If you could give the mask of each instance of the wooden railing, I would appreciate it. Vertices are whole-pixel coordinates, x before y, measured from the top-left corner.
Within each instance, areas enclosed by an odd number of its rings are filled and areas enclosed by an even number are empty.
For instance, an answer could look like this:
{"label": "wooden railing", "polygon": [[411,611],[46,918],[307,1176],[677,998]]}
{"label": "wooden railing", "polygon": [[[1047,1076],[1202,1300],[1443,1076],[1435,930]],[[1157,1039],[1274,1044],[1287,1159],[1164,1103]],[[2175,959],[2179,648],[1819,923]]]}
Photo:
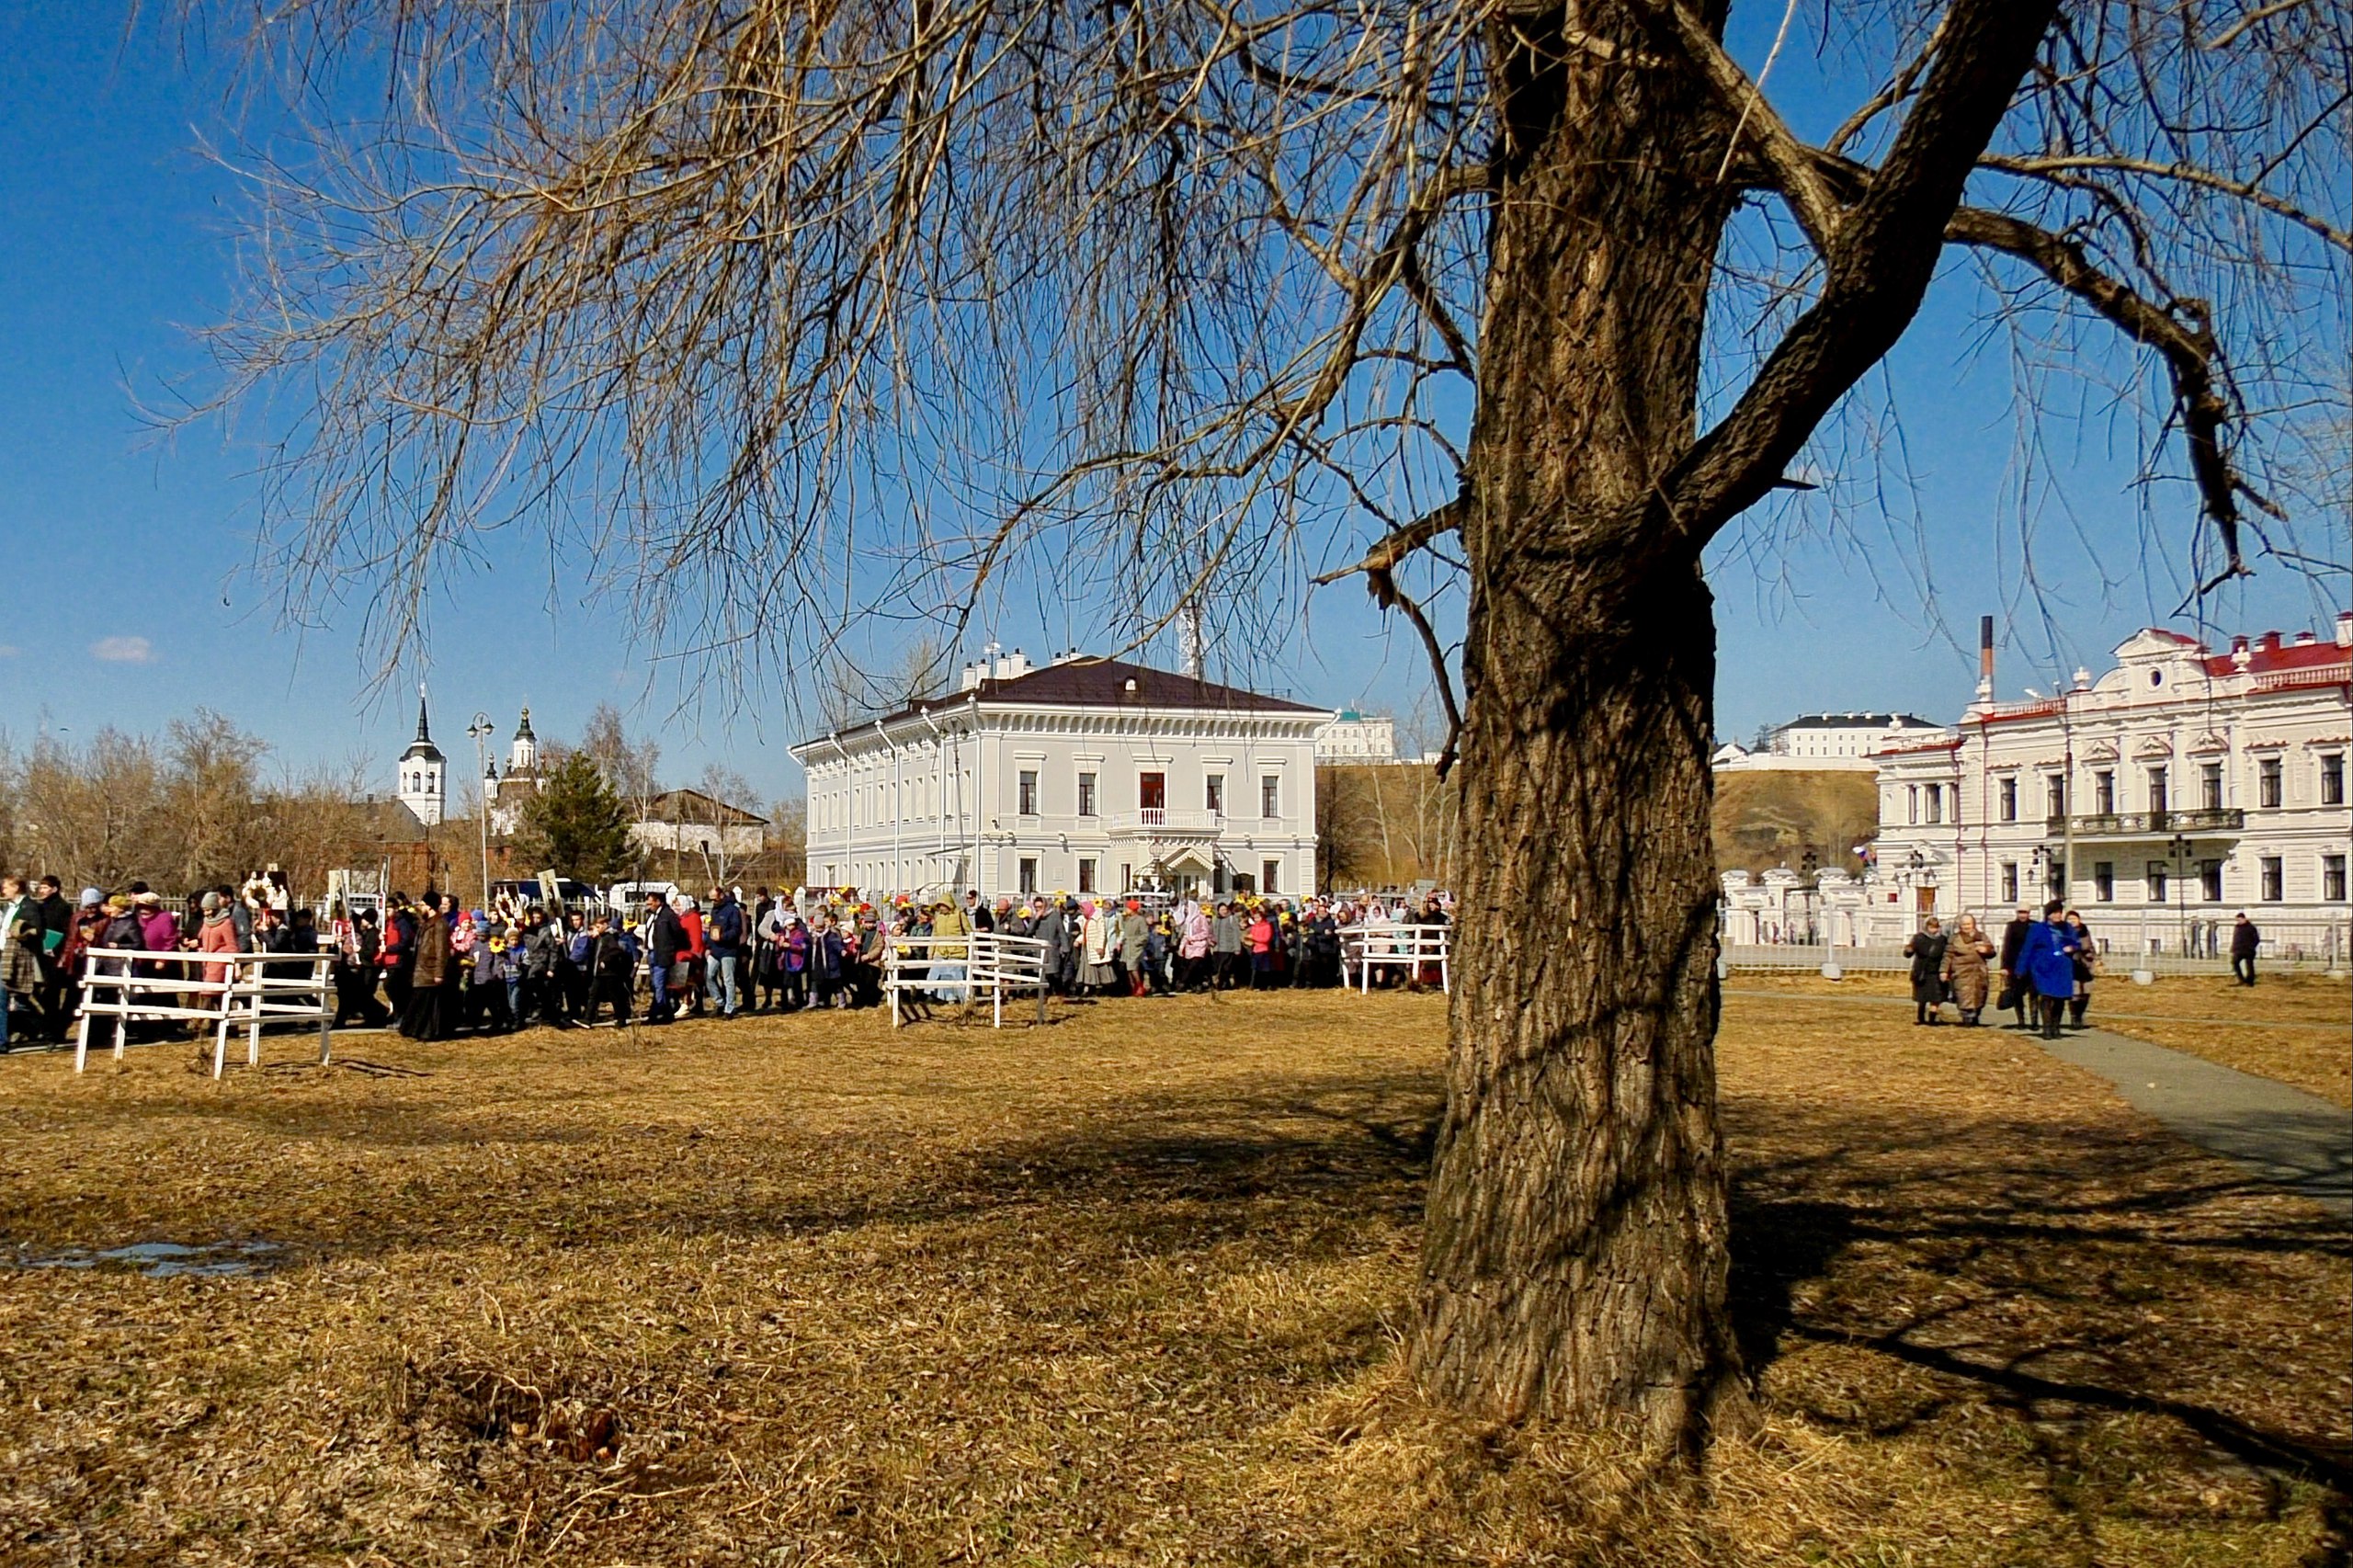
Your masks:
{"label": "wooden railing", "polygon": [[[1036,996],[1039,1024],[1046,1021],[1047,978],[1044,970],[1046,944],[1042,939],[988,932],[971,932],[953,936],[887,936],[882,989],[890,997],[893,1028],[904,1023],[902,998],[911,994],[950,994],[969,1007],[985,994],[992,1008],[993,1027],[1003,1028],[1006,997]],[[962,973],[943,976],[934,971],[941,966],[961,967]]]}
{"label": "wooden railing", "polygon": [[1440,990],[1450,990],[1450,927],[1408,925],[1346,927],[1342,932],[1344,978],[1353,975],[1360,991],[1370,991],[1375,970],[1402,968],[1409,980],[1416,978],[1426,970],[1434,967]]}
{"label": "wooden railing", "polygon": [[[85,1072],[94,1019],[113,1017],[113,1055],[122,1058],[132,1021],[203,1022],[213,1026],[213,1076],[222,1075],[230,1029],[242,1026],[246,1032],[248,1066],[258,1065],[261,1028],[268,1021],[317,1022],[319,1063],[328,1063],[335,1006],[331,975],[334,954],[153,951],[93,948],[85,950],[78,1015],[75,1071]],[[221,979],[206,978],[218,970]]]}

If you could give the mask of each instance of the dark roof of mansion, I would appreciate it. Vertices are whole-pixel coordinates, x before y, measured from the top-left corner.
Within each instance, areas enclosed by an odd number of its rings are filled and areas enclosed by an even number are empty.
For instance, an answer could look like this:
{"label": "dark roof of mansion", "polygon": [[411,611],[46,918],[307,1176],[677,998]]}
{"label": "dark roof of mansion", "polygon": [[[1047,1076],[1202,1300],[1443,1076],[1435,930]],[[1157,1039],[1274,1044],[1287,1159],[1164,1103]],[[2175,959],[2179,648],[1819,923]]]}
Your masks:
{"label": "dark roof of mansion", "polygon": [[972,689],[944,692],[909,704],[892,712],[843,726],[846,730],[897,722],[927,709],[941,711],[975,698],[984,704],[1179,710],[1329,716],[1331,710],[1194,676],[1108,658],[1078,658],[1042,666],[1006,679],[984,678]]}
{"label": "dark roof of mansion", "polygon": [[1779,732],[1826,729],[1842,729],[1875,727],[1935,729],[1938,727],[1915,715],[1889,712],[1824,712],[1801,716],[1776,728]]}
{"label": "dark roof of mansion", "polygon": [[662,791],[646,801],[639,821],[668,824],[728,827],[766,826],[768,819],[692,789],[682,788]]}

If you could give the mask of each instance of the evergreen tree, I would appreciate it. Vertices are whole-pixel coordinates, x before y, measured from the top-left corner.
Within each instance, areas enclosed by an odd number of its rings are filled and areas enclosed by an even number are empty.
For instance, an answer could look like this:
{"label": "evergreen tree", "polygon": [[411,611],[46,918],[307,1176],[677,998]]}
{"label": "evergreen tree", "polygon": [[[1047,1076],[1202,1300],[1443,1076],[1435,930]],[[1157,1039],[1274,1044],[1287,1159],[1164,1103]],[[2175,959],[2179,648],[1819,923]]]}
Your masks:
{"label": "evergreen tree", "polygon": [[540,792],[525,806],[516,847],[528,865],[590,881],[603,881],[632,863],[629,813],[613,784],[587,754],[577,751],[568,754],[542,780]]}

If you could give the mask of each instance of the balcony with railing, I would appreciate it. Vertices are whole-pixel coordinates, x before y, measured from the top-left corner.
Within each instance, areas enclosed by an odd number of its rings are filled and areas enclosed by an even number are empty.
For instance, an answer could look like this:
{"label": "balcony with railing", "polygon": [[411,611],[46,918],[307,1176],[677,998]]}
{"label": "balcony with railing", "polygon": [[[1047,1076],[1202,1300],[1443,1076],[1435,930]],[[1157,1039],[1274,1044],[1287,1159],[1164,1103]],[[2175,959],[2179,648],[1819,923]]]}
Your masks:
{"label": "balcony with railing", "polygon": [[1103,818],[1106,831],[1113,837],[1214,837],[1222,832],[1228,820],[1222,812],[1149,807],[1138,811],[1110,814]]}
{"label": "balcony with railing", "polygon": [[[2153,839],[2168,838],[2178,834],[2193,836],[2240,833],[2245,826],[2245,812],[2237,807],[2129,812],[2100,812],[2074,817],[2072,834],[2077,841]],[[2051,838],[2065,837],[2069,831],[2069,819],[2064,816],[2048,817],[2045,830]]]}

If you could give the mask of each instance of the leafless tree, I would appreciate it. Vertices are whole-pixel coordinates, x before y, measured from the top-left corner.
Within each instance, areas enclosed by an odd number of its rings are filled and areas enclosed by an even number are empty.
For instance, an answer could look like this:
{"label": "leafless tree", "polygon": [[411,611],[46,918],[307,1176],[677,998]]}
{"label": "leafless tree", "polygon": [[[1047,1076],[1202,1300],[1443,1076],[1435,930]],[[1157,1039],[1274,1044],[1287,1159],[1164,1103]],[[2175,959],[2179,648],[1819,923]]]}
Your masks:
{"label": "leafless tree", "polygon": [[1881,80],[1827,135],[1802,136],[1771,92],[1770,62],[1726,51],[1727,0],[1165,0],[1113,7],[1033,0],[315,1],[267,8],[256,55],[345,107],[371,74],[379,112],[318,126],[313,157],[248,163],[268,197],[252,305],[221,338],[232,399],[285,394],[266,558],[300,611],[363,584],[381,647],[413,647],[433,582],[490,530],[528,519],[634,606],[657,646],[788,689],[858,614],[960,619],[1020,562],[1095,593],[1116,633],[1145,635],[1216,585],[1347,560],[1430,653],[1460,787],[1462,914],[1448,1108],[1436,1154],[1412,1363],[1432,1393],[1484,1415],[1619,1422],[1660,1448],[1688,1445],[1746,1404],[1725,1311],[1728,1220],[1714,1091],[1714,870],[1708,836],[1714,631],[1701,551],[1824,441],[1870,454],[1846,414],[1942,274],[2018,335],[2030,400],[2049,376],[2082,370],[2142,432],[2152,488],[2203,514],[2166,546],[2194,591],[2303,548],[2288,522],[2302,481],[2345,466],[2307,446],[2345,404],[2347,14],[2321,0],[1895,0],[1787,10],[1779,31]]}
{"label": "leafless tree", "polygon": [[715,761],[705,766],[693,790],[681,796],[676,814],[680,826],[692,832],[708,877],[716,884],[726,884],[734,867],[746,854],[758,852],[739,847],[734,835],[745,832],[747,825],[737,819],[749,809],[744,804],[756,798],[744,775]]}
{"label": "leafless tree", "polygon": [[661,755],[659,743],[651,736],[631,740],[620,711],[609,703],[599,703],[591,712],[584,731],[583,747],[634,813],[634,820],[644,821],[651,813],[653,799],[662,790],[657,778]]}

